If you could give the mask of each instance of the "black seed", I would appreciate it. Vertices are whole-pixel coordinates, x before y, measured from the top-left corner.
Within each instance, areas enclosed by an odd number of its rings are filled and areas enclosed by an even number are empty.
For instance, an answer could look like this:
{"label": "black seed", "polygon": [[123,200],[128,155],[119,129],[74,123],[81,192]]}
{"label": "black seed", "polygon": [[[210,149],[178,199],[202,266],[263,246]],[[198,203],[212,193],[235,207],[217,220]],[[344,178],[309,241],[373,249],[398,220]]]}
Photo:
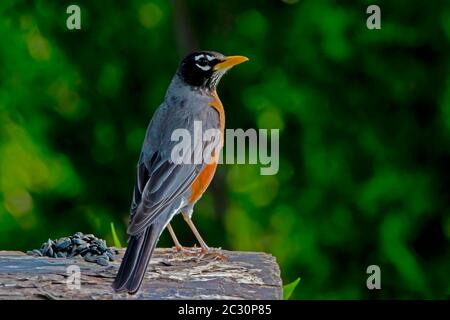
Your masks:
{"label": "black seed", "polygon": [[86,253],[88,250],[89,252],[89,248],[80,246],[75,250],[75,253],[81,255],[82,253]]}
{"label": "black seed", "polygon": [[27,251],[28,256],[29,255],[36,256],[42,256],[42,254],[40,250],[36,249],[33,249],[35,250]]}
{"label": "black seed", "polygon": [[98,246],[100,251],[103,252],[107,250],[107,246],[105,242],[100,242]]}
{"label": "black seed", "polygon": [[61,251],[65,250],[71,246],[71,240],[67,238],[58,240],[56,245],[56,249]]}
{"label": "black seed", "polygon": [[73,237],[76,238],[82,238],[83,237],[83,233],[79,232],[76,232]]}
{"label": "black seed", "polygon": [[90,251],[89,248],[86,248],[82,250],[78,253],[82,256],[84,256]]}
{"label": "black seed", "polygon": [[50,238],[45,244],[43,249],[42,250],[42,254],[43,256],[47,256],[47,251],[48,253],[49,249],[51,249],[51,243],[52,245]]}
{"label": "black seed", "polygon": [[84,240],[78,238],[74,238],[72,241],[73,244],[80,245],[86,243]]}
{"label": "black seed", "polygon": [[109,264],[108,265],[108,260],[101,256],[102,257],[98,257],[96,261],[96,263],[102,266],[108,266]]}
{"label": "black seed", "polygon": [[82,250],[88,248],[89,248],[89,244],[85,243],[80,244],[77,248],[78,250]]}
{"label": "black seed", "polygon": [[85,261],[90,262],[96,262],[97,259],[98,258],[90,253],[87,253],[84,257]]}
{"label": "black seed", "polygon": [[112,253],[107,251],[106,254],[108,257],[110,261],[114,261],[114,257]]}

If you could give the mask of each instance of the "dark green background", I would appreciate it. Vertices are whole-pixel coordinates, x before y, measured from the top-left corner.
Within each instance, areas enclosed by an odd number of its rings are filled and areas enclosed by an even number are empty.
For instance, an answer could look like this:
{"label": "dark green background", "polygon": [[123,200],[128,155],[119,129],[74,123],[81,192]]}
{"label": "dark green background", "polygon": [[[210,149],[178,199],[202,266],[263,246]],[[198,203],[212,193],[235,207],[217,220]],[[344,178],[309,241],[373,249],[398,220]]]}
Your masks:
{"label": "dark green background", "polygon": [[[273,176],[260,176],[258,165],[221,165],[211,188],[196,207],[194,219],[209,245],[235,250],[267,251],[277,257],[285,284],[302,277],[293,298],[329,299],[334,298],[446,298],[449,292],[450,182],[450,77],[449,69],[450,9],[449,1],[325,1],[321,0],[279,1],[146,1],[21,1],[1,0],[0,5],[0,249],[31,249],[39,246],[43,241],[81,231],[103,237],[113,244],[109,224],[113,220],[123,243],[136,163],[148,121],[163,96],[181,58],[188,51],[198,48],[248,56],[251,61],[232,70],[223,80],[218,90],[226,110],[227,128],[280,128],[280,172]],[[82,12],[82,31],[70,31],[65,27],[68,4],[80,4]],[[366,6],[376,3],[382,7],[382,30],[366,29]],[[370,292],[366,287],[366,267],[372,264],[381,266],[382,290]],[[180,217],[175,217],[175,228],[183,244],[194,245],[194,239]],[[172,246],[169,235],[164,231],[159,246]]]}

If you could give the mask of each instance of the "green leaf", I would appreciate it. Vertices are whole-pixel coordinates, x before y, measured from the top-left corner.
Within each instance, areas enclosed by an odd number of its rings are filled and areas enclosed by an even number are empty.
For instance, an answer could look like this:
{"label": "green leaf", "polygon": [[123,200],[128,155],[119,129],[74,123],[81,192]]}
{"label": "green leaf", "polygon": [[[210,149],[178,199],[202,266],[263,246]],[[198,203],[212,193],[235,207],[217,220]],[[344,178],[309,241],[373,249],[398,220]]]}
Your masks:
{"label": "green leaf", "polygon": [[295,289],[299,283],[301,279],[300,277],[294,281],[288,284],[283,286],[283,296],[284,300],[288,300],[291,296]]}
{"label": "green leaf", "polygon": [[116,232],[113,222],[110,223],[112,235],[114,243],[114,246],[117,248],[122,248],[122,246]]}

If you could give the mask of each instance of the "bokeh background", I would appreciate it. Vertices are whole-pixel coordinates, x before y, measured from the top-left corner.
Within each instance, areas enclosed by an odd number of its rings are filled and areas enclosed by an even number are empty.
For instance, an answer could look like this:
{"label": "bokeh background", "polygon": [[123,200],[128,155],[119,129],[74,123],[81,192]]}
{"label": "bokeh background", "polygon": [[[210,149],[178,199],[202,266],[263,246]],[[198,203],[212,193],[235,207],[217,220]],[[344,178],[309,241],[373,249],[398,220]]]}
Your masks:
{"label": "bokeh background", "polygon": [[[293,299],[322,299],[449,298],[450,179],[450,75],[449,71],[450,7],[449,1],[326,1],[322,0],[220,1],[157,0],[95,1],[1,0],[0,5],[0,249],[26,250],[38,247],[43,241],[81,231],[103,237],[112,245],[110,222],[114,222],[123,243],[137,160],[148,121],[161,100],[183,54],[197,48],[249,56],[251,61],[233,70],[222,81],[218,90],[226,109],[227,128],[280,128],[280,172],[273,176],[260,176],[259,165],[221,165],[209,191],[197,205],[194,220],[210,245],[235,250],[267,251],[277,258],[285,284],[302,277]],[[66,27],[66,6],[76,2],[82,9],[82,30],[69,31]],[[382,290],[369,291],[366,287],[366,267],[372,264],[381,266]],[[382,30],[367,30],[366,25],[368,4],[379,4],[382,11]],[[179,216],[173,224],[183,244],[194,245],[194,239]],[[164,233],[158,246],[172,246],[168,233]]]}

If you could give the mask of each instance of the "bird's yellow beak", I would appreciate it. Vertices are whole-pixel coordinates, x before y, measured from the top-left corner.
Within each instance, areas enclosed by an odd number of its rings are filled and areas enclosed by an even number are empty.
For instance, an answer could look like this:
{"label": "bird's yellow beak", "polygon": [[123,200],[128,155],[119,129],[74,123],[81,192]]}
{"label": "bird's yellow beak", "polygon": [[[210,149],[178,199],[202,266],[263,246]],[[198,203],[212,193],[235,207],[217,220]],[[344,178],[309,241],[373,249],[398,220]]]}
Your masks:
{"label": "bird's yellow beak", "polygon": [[243,56],[227,56],[223,61],[219,63],[214,66],[214,70],[219,70],[228,69],[234,66],[247,61],[249,60],[247,57]]}

